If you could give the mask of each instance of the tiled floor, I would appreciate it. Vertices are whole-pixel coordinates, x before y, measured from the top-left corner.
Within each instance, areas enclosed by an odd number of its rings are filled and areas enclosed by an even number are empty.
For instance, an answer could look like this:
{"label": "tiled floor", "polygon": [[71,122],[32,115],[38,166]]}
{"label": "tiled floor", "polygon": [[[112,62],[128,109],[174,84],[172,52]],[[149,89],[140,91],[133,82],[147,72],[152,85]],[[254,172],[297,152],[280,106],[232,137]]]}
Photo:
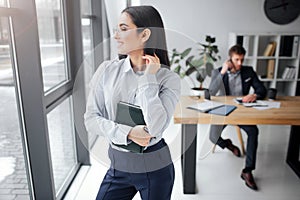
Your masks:
{"label": "tiled floor", "polygon": [[[208,126],[202,125],[197,128],[202,132],[198,136],[197,163],[196,172],[197,194],[193,195],[184,195],[182,191],[182,177],[179,156],[180,158],[180,130],[179,126],[171,125],[165,137],[170,146],[174,160],[176,175],[172,196],[173,200],[197,199],[206,200],[214,200],[218,199],[227,200],[251,200],[255,199],[266,200],[280,200],[284,199],[291,200],[299,200],[300,192],[300,180],[285,162],[287,148],[289,136],[289,126],[259,126],[260,133],[257,160],[257,168],[254,173],[260,191],[253,191],[246,187],[240,177],[240,173],[246,159],[234,157],[231,152],[217,148],[214,154],[210,153],[205,157],[212,147],[211,143],[207,140]],[[106,151],[107,145],[101,137],[97,142],[91,154],[92,160],[92,166],[86,176],[77,195],[76,200],[89,199],[95,199],[100,184],[107,169]],[[235,128],[228,126],[223,133],[224,138],[229,137],[238,145],[238,140],[235,132]],[[245,133],[242,134],[245,142],[247,137]],[[137,194],[134,199],[137,200],[141,197]]]}

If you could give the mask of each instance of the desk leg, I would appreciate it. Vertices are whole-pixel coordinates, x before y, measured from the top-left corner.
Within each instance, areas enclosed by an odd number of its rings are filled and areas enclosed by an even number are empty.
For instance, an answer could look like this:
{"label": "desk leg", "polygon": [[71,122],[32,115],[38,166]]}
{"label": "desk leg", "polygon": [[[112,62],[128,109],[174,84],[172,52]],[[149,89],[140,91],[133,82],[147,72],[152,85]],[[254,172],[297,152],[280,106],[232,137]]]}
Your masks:
{"label": "desk leg", "polygon": [[300,126],[291,126],[291,131],[290,136],[288,149],[286,162],[288,163],[288,164],[294,171],[298,176],[300,179],[300,163],[299,159],[300,143]]}
{"label": "desk leg", "polygon": [[182,166],[183,184],[183,190],[184,194],[195,194],[195,186],[196,158],[196,154],[197,124],[183,124],[182,127],[182,137],[181,162]]}

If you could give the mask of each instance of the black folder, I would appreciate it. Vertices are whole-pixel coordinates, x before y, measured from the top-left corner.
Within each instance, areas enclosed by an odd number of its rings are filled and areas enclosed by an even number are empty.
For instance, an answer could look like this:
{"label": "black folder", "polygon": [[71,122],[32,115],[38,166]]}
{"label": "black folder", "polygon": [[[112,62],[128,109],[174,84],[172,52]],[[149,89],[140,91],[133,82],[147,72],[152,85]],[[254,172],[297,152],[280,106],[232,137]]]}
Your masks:
{"label": "black folder", "polygon": [[[137,125],[146,125],[144,118],[143,113],[140,107],[136,105],[125,102],[120,101],[117,105],[116,119],[115,122],[121,124],[127,125],[133,127]],[[132,142],[126,145],[122,145],[114,144],[114,145],[128,150],[132,152],[138,153],[142,153],[143,152],[145,147],[139,145],[132,141],[130,141]]]}

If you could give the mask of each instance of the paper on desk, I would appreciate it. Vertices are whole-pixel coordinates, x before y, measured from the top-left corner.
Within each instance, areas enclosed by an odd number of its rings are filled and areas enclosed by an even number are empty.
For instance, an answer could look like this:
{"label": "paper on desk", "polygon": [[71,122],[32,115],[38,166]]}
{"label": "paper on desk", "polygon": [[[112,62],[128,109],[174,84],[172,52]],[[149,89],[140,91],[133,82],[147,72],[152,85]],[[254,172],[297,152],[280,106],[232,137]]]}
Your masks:
{"label": "paper on desk", "polygon": [[264,102],[262,103],[268,106],[262,106],[264,107],[258,106],[257,107],[255,106],[252,107],[258,110],[264,110],[274,108],[280,108],[280,102],[268,101],[262,101],[260,102]]}

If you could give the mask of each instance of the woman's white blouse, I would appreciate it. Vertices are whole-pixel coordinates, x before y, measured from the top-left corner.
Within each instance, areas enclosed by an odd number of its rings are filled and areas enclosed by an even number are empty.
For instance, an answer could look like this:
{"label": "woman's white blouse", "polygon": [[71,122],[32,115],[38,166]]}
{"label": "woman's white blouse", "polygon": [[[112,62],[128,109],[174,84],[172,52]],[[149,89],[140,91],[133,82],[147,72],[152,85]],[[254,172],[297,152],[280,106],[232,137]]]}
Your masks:
{"label": "woman's white blouse", "polygon": [[125,125],[115,123],[117,102],[123,101],[134,104],[139,105],[143,112],[145,121],[150,134],[155,137],[150,142],[149,146],[156,144],[162,137],[163,132],[168,126],[172,118],[175,108],[180,96],[180,79],[177,74],[165,68],[160,68],[156,74],[148,74],[144,75],[143,72],[134,72],[131,66],[129,56],[125,59],[119,60],[105,61],[99,66],[90,83],[90,90],[87,102],[86,109],[84,116],[86,129],[90,134],[96,134],[107,137],[111,143],[120,144],[128,144],[127,136],[132,127]]}

